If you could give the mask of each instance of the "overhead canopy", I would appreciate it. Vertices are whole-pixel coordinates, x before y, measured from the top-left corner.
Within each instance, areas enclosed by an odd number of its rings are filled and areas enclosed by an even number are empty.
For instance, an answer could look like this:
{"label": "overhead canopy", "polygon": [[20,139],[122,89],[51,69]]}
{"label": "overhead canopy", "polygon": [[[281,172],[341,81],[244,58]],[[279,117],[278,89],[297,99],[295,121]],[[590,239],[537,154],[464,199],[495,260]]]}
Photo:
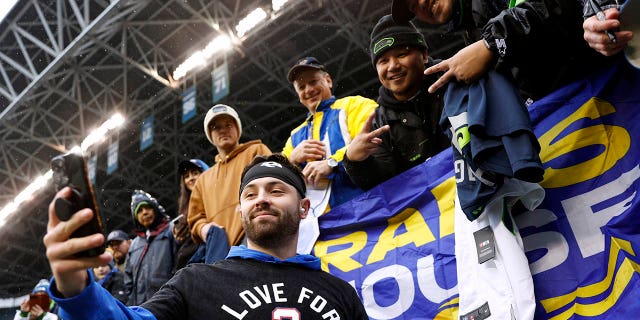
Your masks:
{"label": "overhead canopy", "polygon": [[[220,101],[236,108],[243,122],[243,140],[260,139],[274,151],[280,151],[290,131],[305,117],[306,109],[300,105],[293,89],[286,79],[287,70],[299,57],[314,56],[326,65],[333,78],[335,95],[340,96],[356,94],[376,98],[379,83],[368,56],[369,32],[379,18],[390,12],[390,2],[385,0],[290,0],[280,11],[272,12],[270,1],[245,0],[194,1],[164,0],[25,1],[21,0],[0,25],[0,174],[0,210],[38,176],[46,172],[52,157],[77,145],[95,128],[119,110],[127,120],[117,134],[88,151],[97,157],[96,190],[108,230],[119,229],[130,230],[129,200],[133,189],[143,189],[156,196],[170,213],[175,212],[178,193],[177,163],[186,158],[199,158],[212,165],[215,151],[202,132],[202,118],[212,103],[211,69],[226,62],[230,72],[229,95]],[[53,187],[48,186],[18,208],[0,228],[0,298],[18,296],[29,292],[38,280],[50,276],[41,239],[46,231],[48,203],[53,196]],[[230,34],[241,19],[258,6],[266,10],[269,18],[249,32],[226,53],[209,59],[207,65],[177,81],[171,75],[177,66],[220,34]],[[182,124],[182,93],[193,85],[197,93],[197,112],[194,118]],[[445,56],[460,44],[460,36],[432,37],[432,55]],[[154,139],[150,148],[140,151],[141,122],[153,115]],[[116,142],[119,148],[118,169],[107,175],[107,145]]]}

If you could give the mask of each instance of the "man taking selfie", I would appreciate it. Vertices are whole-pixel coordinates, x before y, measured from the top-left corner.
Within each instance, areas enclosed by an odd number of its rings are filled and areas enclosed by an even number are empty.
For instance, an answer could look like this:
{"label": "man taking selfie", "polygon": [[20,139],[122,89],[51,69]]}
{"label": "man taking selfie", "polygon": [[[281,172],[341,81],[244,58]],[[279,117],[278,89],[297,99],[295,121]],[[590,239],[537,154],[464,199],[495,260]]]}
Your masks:
{"label": "man taking selfie", "polygon": [[[307,216],[310,200],[305,197],[306,189],[304,179],[299,169],[280,154],[265,157],[257,157],[242,173],[239,192],[240,204],[239,212],[247,237],[247,246],[233,246],[226,259],[211,264],[191,264],[181,270],[148,301],[137,307],[126,307],[93,282],[86,269],[109,261],[110,255],[106,253],[94,258],[74,259],[74,253],[103,244],[104,236],[96,234],[82,238],[69,238],[70,233],[91,218],[92,210],[81,210],[65,223],[57,219],[53,202],[49,209],[48,232],[44,239],[49,261],[54,277],[50,291],[51,296],[60,306],[62,317],[67,320],[104,318],[115,319],[248,319],[362,319],[368,319],[363,306],[353,288],[345,282],[320,270],[320,259],[313,256],[296,254],[299,222]],[[57,193],[56,197],[69,198],[70,190],[66,188]]]}

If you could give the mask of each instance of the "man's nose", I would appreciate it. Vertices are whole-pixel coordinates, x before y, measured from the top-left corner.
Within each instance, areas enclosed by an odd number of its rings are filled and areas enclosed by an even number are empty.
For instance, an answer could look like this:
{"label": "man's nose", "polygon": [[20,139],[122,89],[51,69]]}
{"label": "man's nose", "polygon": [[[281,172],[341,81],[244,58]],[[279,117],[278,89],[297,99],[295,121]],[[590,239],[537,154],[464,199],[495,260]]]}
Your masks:
{"label": "man's nose", "polygon": [[399,65],[398,61],[395,57],[391,57],[389,60],[388,67],[390,70],[393,70],[399,67]]}
{"label": "man's nose", "polygon": [[311,93],[312,92],[314,88],[312,86],[308,85],[307,85],[304,90],[304,93],[307,94]]}
{"label": "man's nose", "polygon": [[256,196],[255,201],[256,207],[259,207],[264,206],[264,205],[269,203],[269,193],[265,191],[259,191]]}

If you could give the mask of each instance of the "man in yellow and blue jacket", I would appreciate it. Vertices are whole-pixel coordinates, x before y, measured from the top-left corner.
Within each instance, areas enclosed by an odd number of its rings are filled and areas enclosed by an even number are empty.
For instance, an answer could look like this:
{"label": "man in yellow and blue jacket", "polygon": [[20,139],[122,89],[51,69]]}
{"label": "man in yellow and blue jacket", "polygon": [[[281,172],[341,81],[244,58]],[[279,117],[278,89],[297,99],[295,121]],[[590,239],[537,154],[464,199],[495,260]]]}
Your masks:
{"label": "man in yellow and blue jacket", "polygon": [[303,169],[303,174],[310,189],[321,190],[328,190],[324,197],[329,197],[328,201],[318,201],[318,208],[312,208],[316,216],[326,212],[338,205],[349,200],[363,192],[350,179],[346,173],[342,164],[346,148],[354,137],[361,131],[368,117],[377,106],[376,102],[370,99],[359,96],[350,96],[337,99],[331,92],[333,83],[331,77],[324,66],[315,57],[306,57],[296,62],[290,69],[288,73],[288,80],[292,83],[301,103],[308,109],[309,113],[305,121],[291,131],[291,135],[284,147],[283,153],[289,160]]}

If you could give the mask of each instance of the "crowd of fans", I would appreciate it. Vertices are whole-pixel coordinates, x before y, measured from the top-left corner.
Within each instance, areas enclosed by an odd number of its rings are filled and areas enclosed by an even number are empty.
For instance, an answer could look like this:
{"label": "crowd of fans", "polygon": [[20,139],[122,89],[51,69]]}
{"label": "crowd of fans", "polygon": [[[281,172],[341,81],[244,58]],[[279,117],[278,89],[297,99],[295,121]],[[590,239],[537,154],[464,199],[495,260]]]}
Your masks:
{"label": "crowd of fans", "polygon": [[[22,303],[14,319],[56,319],[79,312],[84,315],[103,311],[78,308],[76,303],[86,302],[85,291],[97,295],[98,301],[106,307],[137,319],[184,317],[195,319],[214,309],[196,305],[196,301],[226,301],[223,310],[237,317],[249,313],[256,318],[268,311],[260,307],[248,309],[230,298],[238,293],[233,289],[264,283],[279,283],[286,289],[298,282],[315,289],[313,293],[328,301],[318,318],[340,316],[344,319],[366,319],[361,302],[348,285],[317,270],[318,259],[309,254],[316,238],[317,223],[314,219],[367,190],[420,163],[451,145],[452,139],[441,126],[447,83],[473,84],[495,73],[509,80],[525,105],[585,75],[583,64],[588,59],[592,65],[620,52],[633,36],[630,31],[618,30],[618,7],[615,2],[598,1],[606,19],[597,19],[593,10],[581,7],[577,1],[524,1],[509,7],[509,1],[393,0],[392,14],[381,18],[371,32],[370,55],[381,85],[377,101],[360,96],[336,97],[332,94],[333,81],[326,67],[314,57],[301,58],[290,68],[287,77],[308,113],[306,120],[295,128],[279,154],[273,154],[259,139],[240,144],[243,124],[232,106],[220,104],[212,106],[203,120],[204,134],[217,150],[215,162],[211,167],[197,158],[179,163],[180,195],[177,214],[168,213],[150,193],[137,189],[132,195],[130,209],[133,234],[113,229],[105,239],[96,237],[86,243],[87,248],[106,240],[108,250],[101,256],[76,262],[73,267],[66,265],[81,248],[65,245],[69,240],[62,235],[62,224],[80,225],[89,214],[77,215],[67,222],[49,223],[45,244],[50,249],[60,245],[64,247],[48,254],[55,281],[50,287],[47,279],[39,282],[29,299]],[[429,44],[412,23],[413,18],[429,25],[447,24],[448,31],[467,30],[467,47],[445,60],[435,60],[429,56]],[[184,287],[188,284],[198,288],[214,283],[220,293]],[[298,311],[307,314],[320,312],[302,304],[300,297]],[[283,318],[289,317],[290,308],[276,309]],[[101,287],[116,299],[110,300],[96,286]],[[62,190],[55,197],[67,197],[67,190]],[[537,45],[543,39],[550,41],[550,45]],[[455,146],[464,157],[463,146]]]}

